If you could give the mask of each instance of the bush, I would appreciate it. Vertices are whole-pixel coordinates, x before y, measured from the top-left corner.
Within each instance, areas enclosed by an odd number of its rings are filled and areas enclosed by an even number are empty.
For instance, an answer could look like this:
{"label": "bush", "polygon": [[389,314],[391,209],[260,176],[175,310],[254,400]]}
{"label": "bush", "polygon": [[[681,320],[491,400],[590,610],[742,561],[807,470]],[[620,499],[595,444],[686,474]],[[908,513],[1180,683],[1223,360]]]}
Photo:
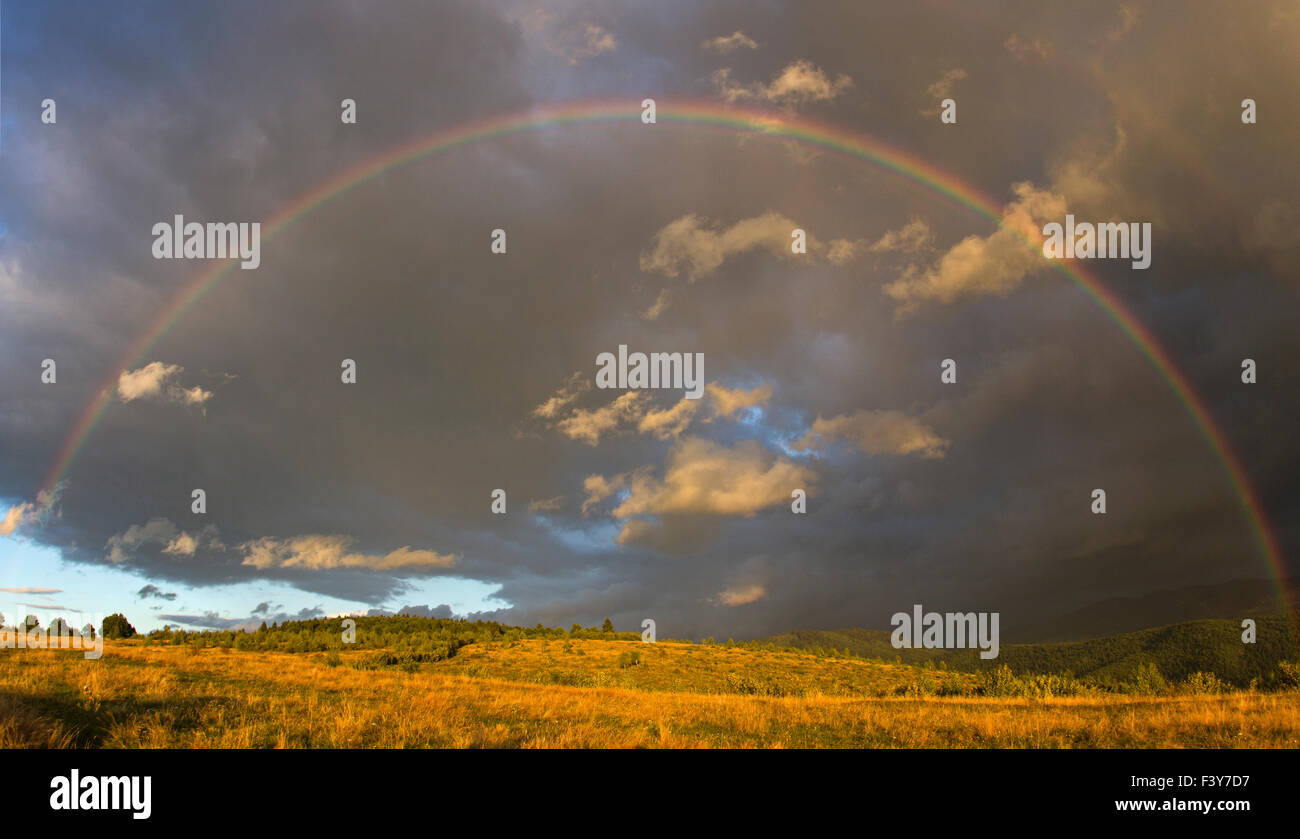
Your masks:
{"label": "bush", "polygon": [[1002,664],[993,669],[981,673],[979,693],[986,696],[1006,697],[1019,695],[1021,687],[1009,665]]}
{"label": "bush", "polygon": [[1278,666],[1280,673],[1280,683],[1285,686],[1293,688],[1300,687],[1300,663],[1294,662],[1287,660],[1283,660],[1278,662]]}
{"label": "bush", "polygon": [[101,634],[104,639],[114,639],[129,638],[136,635],[136,630],[122,614],[116,613],[106,617],[102,623]]}
{"label": "bush", "polygon": [[1213,695],[1226,692],[1231,688],[1212,672],[1197,671],[1187,676],[1182,686],[1187,693],[1199,695]]}
{"label": "bush", "polygon": [[1152,695],[1158,695],[1166,693],[1169,689],[1169,684],[1155,664],[1147,661],[1138,667],[1130,688],[1137,693]]}
{"label": "bush", "polygon": [[746,675],[728,673],[723,681],[726,692],[745,695],[779,697],[795,695],[799,695],[802,691],[773,679],[767,679]]}
{"label": "bush", "polygon": [[617,662],[617,666],[624,669],[641,664],[641,655],[639,651],[635,650],[626,650],[619,655]]}

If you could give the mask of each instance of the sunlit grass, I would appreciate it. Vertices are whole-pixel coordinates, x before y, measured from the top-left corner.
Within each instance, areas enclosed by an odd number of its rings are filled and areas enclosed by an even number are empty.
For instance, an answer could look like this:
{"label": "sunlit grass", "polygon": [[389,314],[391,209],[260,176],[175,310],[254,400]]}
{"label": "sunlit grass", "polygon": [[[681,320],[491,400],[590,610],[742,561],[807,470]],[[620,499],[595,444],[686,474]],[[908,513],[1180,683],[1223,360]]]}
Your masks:
{"label": "sunlit grass", "polygon": [[912,698],[900,694],[920,679],[961,681],[972,676],[855,660],[677,644],[590,640],[532,641],[466,647],[450,660],[416,666],[363,669],[375,651],[297,654],[183,648],[111,642],[99,662],[66,651],[12,650],[0,651],[0,746],[7,747],[706,747],[1300,747],[1300,692],[1240,693],[1211,696],[1112,696],[1042,699],[966,697]]}

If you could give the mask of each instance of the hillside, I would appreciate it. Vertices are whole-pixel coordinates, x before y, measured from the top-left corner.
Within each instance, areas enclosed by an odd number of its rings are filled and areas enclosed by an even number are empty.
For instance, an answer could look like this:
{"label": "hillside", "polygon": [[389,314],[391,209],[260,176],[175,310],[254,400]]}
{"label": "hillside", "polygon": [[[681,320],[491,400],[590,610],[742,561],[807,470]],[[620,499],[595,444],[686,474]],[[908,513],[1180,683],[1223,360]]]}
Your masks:
{"label": "hillside", "polygon": [[987,670],[1004,664],[1017,673],[1067,673],[1099,685],[1112,686],[1135,679],[1139,666],[1153,663],[1167,679],[1181,680],[1198,671],[1210,671],[1233,686],[1248,687],[1253,678],[1261,687],[1277,683],[1279,661],[1296,659],[1285,617],[1257,617],[1258,635],[1256,644],[1243,644],[1239,621],[1215,620],[1195,621],[1085,641],[1049,644],[1003,644],[998,659],[984,662],[974,650],[895,650],[887,630],[844,629],[831,631],[803,630],[772,636],[757,642],[783,648],[836,650],[864,658],[907,663],[942,662],[950,669],[968,671]]}

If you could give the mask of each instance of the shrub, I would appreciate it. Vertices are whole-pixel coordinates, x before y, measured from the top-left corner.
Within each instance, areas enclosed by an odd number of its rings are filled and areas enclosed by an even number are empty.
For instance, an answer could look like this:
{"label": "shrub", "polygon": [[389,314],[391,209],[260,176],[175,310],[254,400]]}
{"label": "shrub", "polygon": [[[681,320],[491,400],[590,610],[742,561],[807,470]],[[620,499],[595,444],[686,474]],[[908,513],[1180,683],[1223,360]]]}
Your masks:
{"label": "shrub", "polygon": [[1020,684],[1009,666],[1002,664],[991,670],[981,673],[979,691],[982,695],[1003,697],[1019,695],[1020,689]]}
{"label": "shrub", "polygon": [[641,661],[641,655],[639,651],[635,650],[626,650],[619,655],[617,662],[617,667],[625,669],[629,667],[640,665]]}
{"label": "shrub", "polygon": [[726,692],[745,695],[778,697],[796,695],[801,694],[800,690],[776,680],[732,673],[728,673],[723,681]]}
{"label": "shrub", "polygon": [[1155,695],[1166,693],[1169,689],[1169,685],[1157,666],[1151,662],[1145,662],[1138,667],[1130,687],[1136,693]]}
{"label": "shrub", "polygon": [[103,638],[110,639],[130,638],[136,634],[136,630],[122,614],[116,613],[106,617],[102,624],[101,633]]}
{"label": "shrub", "polygon": [[1231,688],[1212,672],[1197,671],[1187,676],[1183,684],[1183,689],[1189,693],[1199,695],[1212,695],[1226,692]]}

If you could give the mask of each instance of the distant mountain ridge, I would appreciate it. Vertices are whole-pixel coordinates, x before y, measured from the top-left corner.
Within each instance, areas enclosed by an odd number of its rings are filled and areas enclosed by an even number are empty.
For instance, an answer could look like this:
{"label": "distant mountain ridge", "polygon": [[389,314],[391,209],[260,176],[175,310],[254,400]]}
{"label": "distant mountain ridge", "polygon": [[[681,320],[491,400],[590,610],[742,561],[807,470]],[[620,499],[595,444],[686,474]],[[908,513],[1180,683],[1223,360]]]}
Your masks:
{"label": "distant mountain ridge", "polygon": [[1031,644],[1002,644],[998,659],[981,660],[976,649],[894,649],[889,631],[850,628],[830,631],[800,630],[759,639],[756,643],[806,650],[845,651],[854,656],[915,664],[929,662],[955,670],[974,671],[1005,665],[1017,673],[1068,673],[1105,684],[1132,681],[1142,665],[1154,664],[1166,679],[1181,680],[1196,672],[1211,672],[1232,685],[1245,688],[1254,680],[1263,687],[1279,680],[1278,661],[1298,659],[1297,650],[1285,615],[1259,615],[1255,643],[1243,643],[1240,620],[1200,620],[1075,642]]}

